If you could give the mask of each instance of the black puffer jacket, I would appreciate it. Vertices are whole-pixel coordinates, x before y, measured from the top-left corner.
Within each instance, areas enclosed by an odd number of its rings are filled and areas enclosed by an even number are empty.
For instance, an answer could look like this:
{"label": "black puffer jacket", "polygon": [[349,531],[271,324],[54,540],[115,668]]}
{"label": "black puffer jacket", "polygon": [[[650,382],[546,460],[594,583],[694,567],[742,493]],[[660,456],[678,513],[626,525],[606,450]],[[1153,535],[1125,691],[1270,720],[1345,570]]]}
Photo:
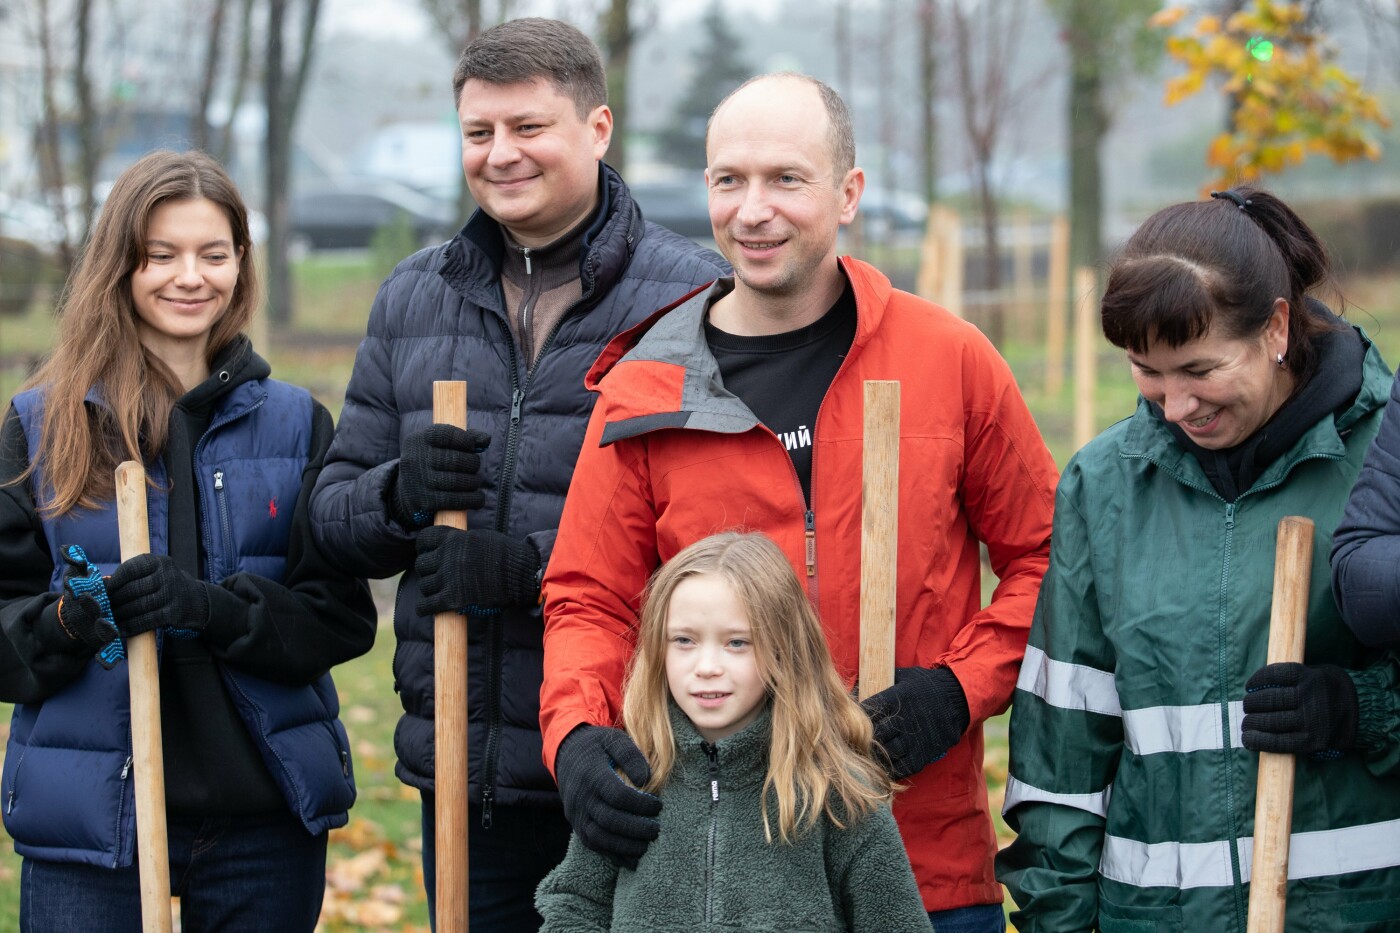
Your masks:
{"label": "black puffer jacket", "polygon": [[[604,201],[586,238],[581,267],[583,295],[544,343],[533,370],[528,373],[508,327],[499,279],[503,246],[500,225],[479,210],[451,242],[419,252],[400,263],[379,290],[348,388],[341,425],[312,500],[313,523],[321,545],[356,573],[383,578],[404,570],[395,605],[395,681],[405,712],[396,729],[397,774],[405,783],[427,790],[433,787],[433,703],[432,620],[415,614],[419,583],[413,571],[414,535],[386,515],[383,487],[396,468],[402,438],[430,424],[433,380],[467,380],[469,425],[493,436],[482,462],[486,505],[468,515],[468,527],[490,528],[531,540],[548,563],[562,507],[594,401],[583,385],[584,375],[610,337],[728,271],[720,257],[661,227],[645,222],[621,177],[605,165],[599,170]],[[557,792],[541,760],[538,703],[542,674],[542,612],[534,607],[470,621],[469,726],[471,799],[489,808],[492,801],[557,805]]]}

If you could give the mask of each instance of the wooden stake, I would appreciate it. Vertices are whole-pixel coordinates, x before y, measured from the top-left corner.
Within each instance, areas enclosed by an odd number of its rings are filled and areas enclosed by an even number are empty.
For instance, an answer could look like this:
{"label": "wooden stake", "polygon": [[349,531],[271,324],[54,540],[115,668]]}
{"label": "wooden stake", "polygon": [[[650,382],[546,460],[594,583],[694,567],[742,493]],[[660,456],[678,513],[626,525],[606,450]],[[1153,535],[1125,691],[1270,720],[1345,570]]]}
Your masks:
{"label": "wooden stake", "polygon": [[[1260,751],[1259,758],[1247,933],[1283,933],[1285,926],[1286,889],[1294,787],[1294,755]],[[1277,531],[1276,560],[1267,659],[1267,663],[1303,662],[1315,524],[1307,517],[1291,516],[1281,519]]]}
{"label": "wooden stake", "polygon": [[1049,258],[1046,336],[1046,360],[1045,391],[1048,396],[1057,396],[1063,386],[1067,321],[1067,297],[1069,270],[1069,228],[1067,219],[1061,215],[1052,219]]}
{"label": "wooden stake", "polygon": [[[143,933],[171,933],[173,925],[171,909],[161,723],[159,672],[155,632],[149,631],[123,639],[128,667],[133,778]],[[115,479],[121,561],[126,561],[150,551],[145,468],[136,461],[125,461],[116,468]]]}
{"label": "wooden stake", "polygon": [[893,685],[895,665],[895,629],[897,581],[898,475],[900,411],[900,382],[867,380],[864,384],[864,423],[863,446],[859,693],[862,700]]}
{"label": "wooden stake", "polygon": [[[468,929],[468,866],[467,635],[466,620],[459,611],[438,612],[434,621],[435,744],[434,756],[436,891],[436,929],[441,933],[465,933]],[[463,381],[433,381],[433,421],[465,428],[467,420],[467,384]],[[434,524],[466,530],[466,512],[460,511],[438,511]]]}
{"label": "wooden stake", "polygon": [[1026,210],[1018,210],[1013,215],[1012,229],[1013,233],[1013,291],[1015,332],[1022,339],[1034,332],[1032,324],[1033,260],[1033,226]]}
{"label": "wooden stake", "polygon": [[1099,305],[1097,297],[1097,277],[1094,268],[1085,266],[1077,269],[1075,275],[1075,325],[1074,348],[1075,400],[1073,426],[1073,438],[1076,450],[1094,438],[1095,433],[1096,347],[1099,330]]}
{"label": "wooden stake", "polygon": [[942,217],[944,250],[942,256],[943,269],[941,278],[942,292],[936,301],[957,317],[964,317],[963,303],[964,255],[964,248],[960,215],[953,208],[941,207]]}

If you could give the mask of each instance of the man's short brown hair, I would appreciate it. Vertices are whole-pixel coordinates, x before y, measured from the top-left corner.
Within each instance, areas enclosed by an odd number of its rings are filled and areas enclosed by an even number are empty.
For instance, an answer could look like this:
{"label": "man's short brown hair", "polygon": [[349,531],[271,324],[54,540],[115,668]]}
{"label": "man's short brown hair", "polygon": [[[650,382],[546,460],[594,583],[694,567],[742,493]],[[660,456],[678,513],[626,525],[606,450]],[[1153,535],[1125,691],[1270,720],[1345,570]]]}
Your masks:
{"label": "man's short brown hair", "polygon": [[575,27],[554,19],[533,17],[511,20],[488,29],[466,46],[456,64],[453,81],[454,100],[459,106],[463,85],[474,79],[497,85],[524,83],[543,78],[551,82],[563,95],[573,98],[579,117],[584,118],[597,107],[607,103],[607,85],[599,50],[592,40]]}

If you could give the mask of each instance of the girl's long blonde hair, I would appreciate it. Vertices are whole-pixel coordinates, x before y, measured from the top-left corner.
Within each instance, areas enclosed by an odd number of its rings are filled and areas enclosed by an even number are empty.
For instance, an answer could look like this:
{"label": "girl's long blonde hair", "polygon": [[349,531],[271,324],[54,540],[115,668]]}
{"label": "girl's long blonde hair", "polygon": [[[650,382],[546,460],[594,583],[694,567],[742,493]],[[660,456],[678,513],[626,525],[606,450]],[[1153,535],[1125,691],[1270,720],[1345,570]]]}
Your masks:
{"label": "girl's long blonde hair", "polygon": [[669,713],[670,693],[666,674],[667,618],[671,597],[682,580],[701,574],[715,574],[729,584],[748,616],[757,666],[771,702],[772,731],[762,809],[766,840],[774,841],[768,805],[776,801],[778,838],[789,843],[800,829],[811,828],[823,814],[837,825],[862,816],[893,795],[892,783],[873,757],[873,730],[868,717],[847,691],[834,666],[818,617],[785,555],[774,542],[763,534],[728,532],[703,539],[683,549],[654,575],[644,594],[638,643],[624,688],[623,715],[627,730],[651,764],[653,777],[645,789],[653,793],[665,784],[674,766],[677,750]]}
{"label": "girl's long blonde hair", "polygon": [[[132,275],[147,263],[146,240],[152,213],[165,202],[207,199],[222,209],[230,223],[235,251],[241,251],[239,272],[230,305],[214,324],[206,349],[209,363],[245,328],[260,298],[246,207],[234,183],[214,159],[200,152],[158,151],[148,154],[122,173],[111,189],[60,303],[58,337],[54,349],[25,387],[45,386],[44,417],[38,451],[30,451],[28,468],[18,481],[26,479],[42,460],[48,487],[40,506],[44,513],[57,516],[79,507],[93,507],[113,494],[114,468],[120,460],[145,460],[166,447],[169,413],[184,389],[168,367],[140,343],[131,286]],[[96,387],[105,405],[86,406],[87,393]]]}

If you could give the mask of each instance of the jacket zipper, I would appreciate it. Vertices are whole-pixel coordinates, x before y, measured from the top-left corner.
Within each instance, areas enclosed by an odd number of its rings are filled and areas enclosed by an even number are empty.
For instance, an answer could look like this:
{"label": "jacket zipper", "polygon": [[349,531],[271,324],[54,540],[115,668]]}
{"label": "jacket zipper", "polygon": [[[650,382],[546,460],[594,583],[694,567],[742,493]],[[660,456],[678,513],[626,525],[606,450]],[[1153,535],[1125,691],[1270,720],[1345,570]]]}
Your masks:
{"label": "jacket zipper", "polygon": [[[566,310],[546,336],[533,362],[529,364],[523,388],[520,382],[520,360],[513,340],[508,340],[512,393],[511,411],[506,450],[503,456],[494,526],[497,532],[507,532],[520,437],[523,403],[540,362],[545,356],[564,321],[592,296],[593,264],[591,257],[585,259],[584,280],[589,287],[576,303]],[[490,829],[493,819],[492,813],[501,730],[500,713],[501,670],[503,663],[503,624],[500,613],[489,616],[488,629],[489,654],[487,671],[486,718],[487,735],[480,780],[483,828]]]}
{"label": "jacket zipper", "polygon": [[15,765],[14,776],[7,798],[5,812],[7,816],[12,813],[14,800],[17,792],[18,779],[20,775],[24,758],[27,754],[28,746],[27,744]]}
{"label": "jacket zipper", "polygon": [[1217,655],[1219,683],[1221,688],[1220,711],[1222,719],[1223,753],[1226,773],[1225,790],[1225,809],[1228,825],[1233,886],[1232,890],[1238,927],[1243,931],[1246,921],[1246,909],[1243,900],[1240,855],[1238,848],[1238,824],[1235,811],[1235,770],[1230,761],[1232,754],[1229,721],[1229,704],[1228,683],[1226,606],[1232,556],[1235,519],[1235,503],[1226,503],[1224,523],[1224,553],[1221,571],[1220,598],[1217,620]]}
{"label": "jacket zipper", "polygon": [[[116,824],[114,858],[111,866],[113,869],[117,868],[120,861],[122,846],[122,820],[124,809],[127,782],[130,774],[133,762],[132,754],[129,749],[128,755],[120,772],[121,789],[118,795],[118,802],[116,816]],[[130,744],[130,735],[128,731],[128,740]]]}
{"label": "jacket zipper", "polygon": [[[247,407],[217,419],[211,423],[195,446],[193,457],[195,464],[193,474],[202,501],[204,492],[204,480],[199,464],[200,455],[215,431],[259,409],[266,399],[265,394]],[[200,520],[206,555],[214,554],[212,532],[210,525],[210,518],[206,510],[200,509]],[[207,562],[204,571],[204,578],[211,582],[218,582]],[[227,522],[226,513],[221,516],[221,520]],[[221,507],[223,503],[222,497],[217,499]],[[223,555],[227,559],[232,559],[227,555]]]}
{"label": "jacket zipper", "polygon": [[[282,756],[270,741],[270,737],[259,716],[256,736],[261,742],[262,746],[276,759],[284,780],[286,787],[295,787],[297,782],[293,780],[290,770]],[[228,675],[223,678],[227,685],[238,692],[245,704],[255,706],[234,676]],[[309,823],[302,795],[293,793],[297,814],[303,824]],[[345,750],[338,747],[343,763],[343,769],[348,777],[348,761]],[[248,717],[241,717],[246,723]],[[338,736],[335,743],[339,746]],[[284,792],[284,797],[288,795]]]}
{"label": "jacket zipper", "polygon": [[224,483],[224,472],[220,469],[216,469],[214,475],[214,488],[224,549],[220,565],[219,580],[228,575],[235,569],[231,566],[227,566],[226,562],[230,561],[234,553],[231,526],[227,506]]}
{"label": "jacket zipper", "polygon": [[710,797],[709,822],[705,871],[705,887],[704,920],[707,925],[713,922],[713,908],[715,881],[715,868],[718,830],[719,778],[719,767],[717,749],[713,744],[707,742],[701,744],[709,761],[708,765]]}

